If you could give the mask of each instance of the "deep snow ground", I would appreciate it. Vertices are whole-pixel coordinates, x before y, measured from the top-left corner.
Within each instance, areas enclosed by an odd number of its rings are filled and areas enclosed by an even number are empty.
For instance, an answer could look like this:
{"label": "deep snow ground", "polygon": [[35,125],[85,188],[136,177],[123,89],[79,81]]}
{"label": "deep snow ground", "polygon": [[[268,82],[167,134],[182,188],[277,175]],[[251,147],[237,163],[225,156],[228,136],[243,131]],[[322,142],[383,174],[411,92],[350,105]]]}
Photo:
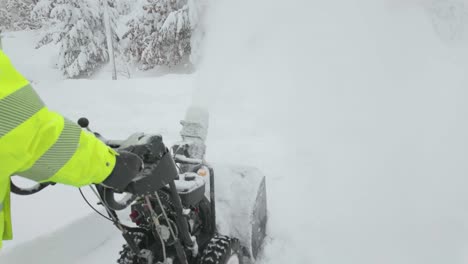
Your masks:
{"label": "deep snow ground", "polygon": [[[215,121],[210,130],[210,154],[218,158],[221,154],[237,161],[247,160],[262,168],[268,175],[271,241],[265,249],[265,263],[466,263],[468,196],[466,192],[468,166],[465,160],[468,153],[467,126],[467,66],[461,41],[458,45],[441,39],[434,30],[432,19],[422,5],[428,1],[272,1],[220,1],[210,11],[208,30],[204,60],[195,83],[201,94],[195,101],[202,102],[207,98],[216,98],[211,113]],[[225,153],[226,142],[230,142],[229,148],[237,151]]]}
{"label": "deep snow ground", "polygon": [[[51,106],[74,118],[88,114],[97,130],[112,137],[123,137],[134,130],[161,131],[170,140],[177,140],[178,122],[193,96],[193,102],[209,107],[211,115],[208,160],[257,165],[267,176],[270,213],[269,237],[261,263],[373,264],[464,263],[468,260],[468,221],[467,166],[468,147],[467,66],[463,42],[449,42],[434,31],[433,22],[424,8],[430,1],[385,1],[381,0],[321,1],[236,1],[220,0],[213,4],[208,12],[205,51],[198,71],[191,75],[170,75],[155,79],[125,80],[117,84],[107,81],[58,81],[53,70],[30,66],[46,61],[47,56],[31,65],[15,44],[10,46],[15,61],[26,74],[36,81],[39,91]],[[69,188],[58,187],[33,200],[15,198],[16,249],[8,243],[0,256],[0,263],[29,263],[15,254],[29,247],[20,243],[65,226],[64,232],[81,229],[82,225],[68,225],[71,221],[86,217],[88,210],[77,193]],[[103,246],[86,245],[94,251],[69,252],[77,263],[100,263],[115,260],[119,241],[103,229],[93,241]],[[61,241],[61,231],[36,240],[31,245]],[[55,201],[54,209],[41,207]],[[45,210],[53,213],[37,218]],[[94,94],[92,100],[86,92]]]}

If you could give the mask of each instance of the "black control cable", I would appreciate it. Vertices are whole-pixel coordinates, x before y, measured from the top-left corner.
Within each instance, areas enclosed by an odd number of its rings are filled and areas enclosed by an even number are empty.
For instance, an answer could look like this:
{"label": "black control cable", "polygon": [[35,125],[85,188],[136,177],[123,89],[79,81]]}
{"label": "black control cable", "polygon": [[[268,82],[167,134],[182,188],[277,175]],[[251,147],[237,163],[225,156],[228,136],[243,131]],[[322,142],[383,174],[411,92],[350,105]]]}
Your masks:
{"label": "black control cable", "polygon": [[81,188],[78,188],[81,195],[90,208],[92,209],[98,214],[104,218],[114,223],[114,222],[115,221],[110,218],[106,216],[100,212],[93,206],[91,204],[87,199],[83,192]]}

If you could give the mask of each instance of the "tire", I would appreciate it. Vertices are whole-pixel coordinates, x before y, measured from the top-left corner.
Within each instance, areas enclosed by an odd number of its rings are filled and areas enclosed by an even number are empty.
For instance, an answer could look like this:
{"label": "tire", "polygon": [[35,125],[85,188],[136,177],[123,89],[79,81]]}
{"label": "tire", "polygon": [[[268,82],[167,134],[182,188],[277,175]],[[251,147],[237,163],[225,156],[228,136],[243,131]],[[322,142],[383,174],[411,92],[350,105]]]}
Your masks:
{"label": "tire", "polygon": [[221,235],[217,235],[213,237],[206,247],[202,254],[200,259],[199,264],[243,264],[239,241],[236,239]]}

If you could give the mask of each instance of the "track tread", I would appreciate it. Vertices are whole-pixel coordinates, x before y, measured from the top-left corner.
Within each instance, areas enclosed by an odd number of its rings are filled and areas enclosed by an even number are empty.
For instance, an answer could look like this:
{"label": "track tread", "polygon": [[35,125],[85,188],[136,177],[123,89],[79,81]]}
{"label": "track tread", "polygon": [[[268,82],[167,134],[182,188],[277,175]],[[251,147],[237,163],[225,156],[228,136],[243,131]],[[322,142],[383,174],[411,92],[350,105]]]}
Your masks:
{"label": "track tread", "polygon": [[242,258],[239,249],[239,242],[237,239],[226,236],[221,235],[217,235],[213,237],[206,247],[200,259],[199,264],[225,264],[231,255],[238,254],[240,263],[242,264]]}

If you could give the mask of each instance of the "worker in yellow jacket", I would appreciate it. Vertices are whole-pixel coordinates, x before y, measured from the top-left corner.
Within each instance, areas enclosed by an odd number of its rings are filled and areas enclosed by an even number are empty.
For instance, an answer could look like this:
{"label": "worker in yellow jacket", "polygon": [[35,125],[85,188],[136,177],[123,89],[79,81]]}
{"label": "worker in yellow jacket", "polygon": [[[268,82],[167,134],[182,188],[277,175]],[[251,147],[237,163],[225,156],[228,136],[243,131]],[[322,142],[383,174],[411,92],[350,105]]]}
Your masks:
{"label": "worker in yellow jacket", "polygon": [[114,189],[121,190],[135,178],[141,169],[143,161],[136,155],[129,152],[118,153],[107,146],[91,133],[83,130],[77,125],[47,108],[26,79],[15,70],[7,56],[0,50],[0,249],[4,240],[12,240],[12,228],[10,208],[10,177],[15,174],[39,182],[52,182],[61,183],[78,187],[91,184],[101,184]]}

